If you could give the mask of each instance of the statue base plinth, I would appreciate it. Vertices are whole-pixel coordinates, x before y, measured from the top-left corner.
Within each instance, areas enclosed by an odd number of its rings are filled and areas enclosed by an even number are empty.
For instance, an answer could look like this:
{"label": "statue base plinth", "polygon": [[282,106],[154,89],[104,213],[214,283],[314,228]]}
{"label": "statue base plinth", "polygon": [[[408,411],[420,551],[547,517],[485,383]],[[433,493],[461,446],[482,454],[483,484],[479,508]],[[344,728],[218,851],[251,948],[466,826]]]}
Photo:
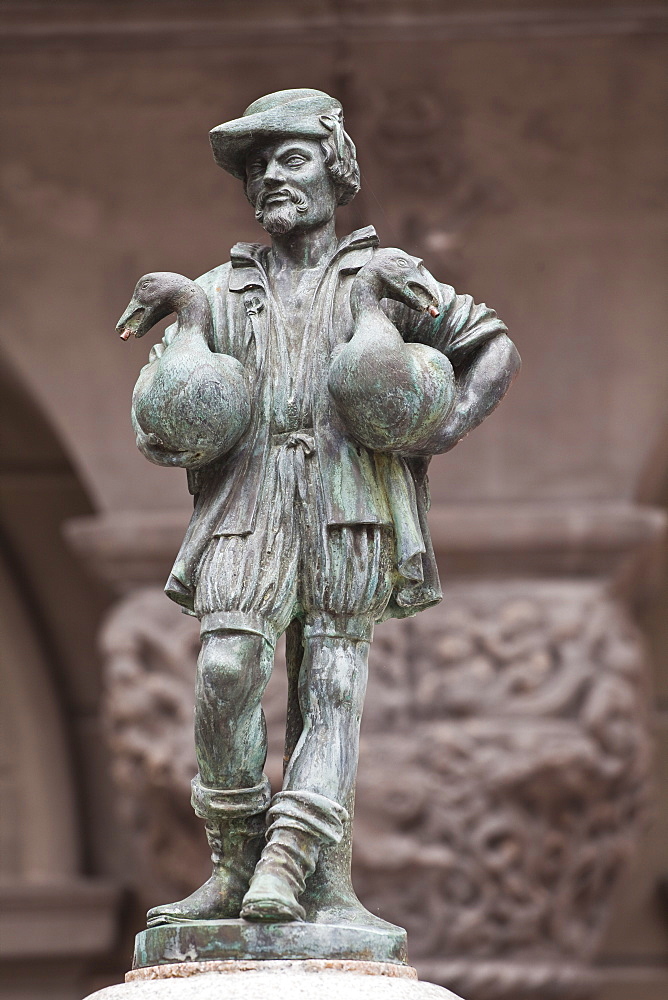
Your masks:
{"label": "statue base plinth", "polygon": [[109,987],[90,995],[86,1000],[249,1000],[313,1000],[314,995],[320,1000],[463,1000],[451,992],[435,985],[418,981],[416,971],[407,965],[368,961],[314,959],[297,961],[221,961],[183,962],[133,970],[127,974],[125,984]]}
{"label": "statue base plinth", "polygon": [[254,923],[238,919],[165,924],[149,928],[136,935],[133,969],[142,969],[166,964],[217,961],[240,961],[305,960],[320,959],[393,964],[406,967],[406,933],[404,929],[379,920],[377,926],[360,924],[291,922],[276,924]]}

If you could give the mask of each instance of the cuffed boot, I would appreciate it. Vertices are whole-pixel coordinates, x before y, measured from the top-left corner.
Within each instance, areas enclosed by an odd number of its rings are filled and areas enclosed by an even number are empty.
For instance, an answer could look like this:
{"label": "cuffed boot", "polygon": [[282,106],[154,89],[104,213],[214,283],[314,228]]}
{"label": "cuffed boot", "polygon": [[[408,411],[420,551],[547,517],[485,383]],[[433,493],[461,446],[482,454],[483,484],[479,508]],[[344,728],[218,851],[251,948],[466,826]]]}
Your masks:
{"label": "cuffed boot", "polygon": [[235,918],[239,917],[242,901],[261,853],[266,833],[265,811],[270,797],[268,780],[251,789],[221,790],[205,788],[196,776],[192,785],[192,803],[196,814],[205,820],[205,830],[210,847],[213,867],[211,876],[200,888],[181,901],[154,907],[147,913],[147,926],[155,926],[166,923]]}
{"label": "cuffed boot", "polygon": [[299,901],[305,887],[306,879],[314,872],[321,848],[339,843],[342,837],[347,811],[335,801],[316,793],[285,791],[274,796],[268,815],[267,843],[257,864],[241,908],[241,917],[250,921],[282,922],[305,919],[305,912]]}

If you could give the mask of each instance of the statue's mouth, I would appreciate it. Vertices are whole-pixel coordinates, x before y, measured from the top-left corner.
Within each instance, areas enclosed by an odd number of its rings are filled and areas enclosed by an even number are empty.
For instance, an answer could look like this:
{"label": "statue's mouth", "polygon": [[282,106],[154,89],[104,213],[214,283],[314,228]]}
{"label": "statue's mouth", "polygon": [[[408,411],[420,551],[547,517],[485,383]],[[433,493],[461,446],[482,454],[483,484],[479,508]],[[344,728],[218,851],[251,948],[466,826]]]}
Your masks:
{"label": "statue's mouth", "polygon": [[293,199],[289,191],[280,191],[278,192],[273,192],[267,195],[263,200],[264,205],[270,204],[275,202],[279,203],[285,201],[290,201]]}
{"label": "statue's mouth", "polygon": [[308,201],[302,193],[289,187],[268,191],[262,191],[257,199],[255,211],[256,218],[261,218],[267,208],[274,208],[278,209],[288,204],[293,203],[296,207],[298,214],[304,214],[308,208]]}

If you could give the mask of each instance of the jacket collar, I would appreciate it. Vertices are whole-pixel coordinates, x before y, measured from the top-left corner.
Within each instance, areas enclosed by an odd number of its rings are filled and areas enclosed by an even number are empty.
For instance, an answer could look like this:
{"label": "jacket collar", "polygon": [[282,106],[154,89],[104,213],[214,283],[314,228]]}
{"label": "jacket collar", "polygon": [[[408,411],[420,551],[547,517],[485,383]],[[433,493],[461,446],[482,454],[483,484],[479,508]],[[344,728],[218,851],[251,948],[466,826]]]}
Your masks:
{"label": "jacket collar", "polygon": [[[230,256],[232,267],[229,280],[229,291],[242,291],[248,288],[264,284],[265,272],[265,259],[270,247],[261,244],[239,242],[232,248]],[[357,230],[340,240],[328,266],[351,252],[377,247],[379,243],[375,228],[371,225]],[[359,269],[365,261],[350,259],[342,263],[342,270],[351,272]]]}

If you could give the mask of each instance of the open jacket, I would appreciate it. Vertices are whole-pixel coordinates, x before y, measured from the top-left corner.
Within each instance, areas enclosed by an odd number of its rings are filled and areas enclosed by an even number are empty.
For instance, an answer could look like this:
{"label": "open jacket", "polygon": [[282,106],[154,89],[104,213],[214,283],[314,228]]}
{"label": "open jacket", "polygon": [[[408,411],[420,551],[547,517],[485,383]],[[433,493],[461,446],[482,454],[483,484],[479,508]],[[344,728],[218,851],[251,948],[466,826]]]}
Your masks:
{"label": "open jacket", "polygon": [[[375,453],[357,443],[348,433],[330,398],[327,381],[332,350],[349,340],[353,330],[348,296],[355,275],[370,259],[379,242],[373,227],[366,227],[341,240],[319,283],[304,335],[314,339],[303,406],[312,422],[328,525],[381,524],[393,529],[396,547],[396,585],[384,617],[405,617],[440,601],[441,593],[427,522],[429,499],[426,472],[429,459]],[[232,249],[230,261],[197,279],[209,298],[213,317],[213,351],[233,355],[246,367],[253,396],[251,424],[242,439],[222,458],[189,475],[189,486],[195,497],[194,512],[165,589],[168,596],[192,614],[197,568],[211,537],[253,533],[258,495],[264,477],[270,439],[273,393],[285,391],[276,375],[281,366],[271,362],[277,339],[271,335],[272,305],[264,263],[268,247],[239,243]],[[391,301],[386,308],[406,341],[421,342],[443,352],[457,369],[466,364],[467,355],[506,328],[493,311],[441,283],[439,317],[433,318]],[[176,326],[165,332],[165,344],[171,342]]]}

